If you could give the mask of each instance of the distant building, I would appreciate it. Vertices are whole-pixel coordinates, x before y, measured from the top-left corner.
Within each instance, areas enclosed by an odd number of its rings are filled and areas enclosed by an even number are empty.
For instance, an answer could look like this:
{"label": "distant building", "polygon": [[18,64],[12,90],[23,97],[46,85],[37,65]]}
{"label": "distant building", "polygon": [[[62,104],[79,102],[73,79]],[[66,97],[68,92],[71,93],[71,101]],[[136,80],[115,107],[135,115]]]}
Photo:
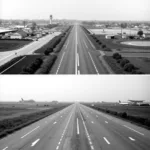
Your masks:
{"label": "distant building", "polygon": [[115,35],[105,35],[105,38],[108,39],[114,39],[115,37]]}
{"label": "distant building", "polygon": [[23,103],[35,103],[35,101],[31,99],[29,100],[24,100],[22,97],[21,100],[18,102]]}
{"label": "distant building", "polygon": [[22,30],[20,30],[16,32],[11,34],[10,37],[10,39],[23,39],[28,36],[28,33]]}

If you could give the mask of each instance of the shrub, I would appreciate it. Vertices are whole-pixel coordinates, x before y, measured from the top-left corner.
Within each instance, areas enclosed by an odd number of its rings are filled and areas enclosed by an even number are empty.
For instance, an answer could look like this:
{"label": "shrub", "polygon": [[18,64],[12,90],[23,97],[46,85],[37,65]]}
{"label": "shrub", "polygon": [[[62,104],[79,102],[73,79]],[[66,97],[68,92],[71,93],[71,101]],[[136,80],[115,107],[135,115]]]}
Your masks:
{"label": "shrub", "polygon": [[127,63],[124,67],[124,71],[131,72],[135,69],[134,65],[130,63]]}
{"label": "shrub", "polygon": [[128,63],[129,63],[129,60],[125,59],[122,59],[120,63],[120,66],[123,67]]}
{"label": "shrub", "polygon": [[150,119],[146,119],[144,123],[146,126],[150,127]]}
{"label": "shrub", "polygon": [[49,55],[49,53],[53,52],[53,48],[49,47],[51,48],[47,48],[44,53],[45,55]]}
{"label": "shrub", "polygon": [[111,51],[111,49],[106,47],[104,50],[107,51]]}
{"label": "shrub", "polygon": [[114,53],[113,56],[114,59],[119,60],[117,59],[122,59],[122,56],[118,53]]}
{"label": "shrub", "polygon": [[132,74],[144,74],[142,71],[136,70],[132,70]]}
{"label": "shrub", "polygon": [[127,118],[127,113],[125,112],[121,113],[119,113],[119,116],[123,118]]}
{"label": "shrub", "polygon": [[105,47],[106,49],[106,45],[102,45],[103,50]]}
{"label": "shrub", "polygon": [[117,63],[119,63],[123,60],[121,59],[119,59],[118,58]]}

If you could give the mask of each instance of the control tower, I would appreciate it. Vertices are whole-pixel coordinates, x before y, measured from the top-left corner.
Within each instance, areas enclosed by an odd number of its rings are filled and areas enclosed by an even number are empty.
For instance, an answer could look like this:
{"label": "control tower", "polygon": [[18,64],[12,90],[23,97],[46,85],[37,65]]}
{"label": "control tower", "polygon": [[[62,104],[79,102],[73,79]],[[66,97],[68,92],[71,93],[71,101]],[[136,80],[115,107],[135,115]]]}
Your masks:
{"label": "control tower", "polygon": [[49,24],[52,24],[52,21],[53,17],[54,16],[50,15],[50,20]]}

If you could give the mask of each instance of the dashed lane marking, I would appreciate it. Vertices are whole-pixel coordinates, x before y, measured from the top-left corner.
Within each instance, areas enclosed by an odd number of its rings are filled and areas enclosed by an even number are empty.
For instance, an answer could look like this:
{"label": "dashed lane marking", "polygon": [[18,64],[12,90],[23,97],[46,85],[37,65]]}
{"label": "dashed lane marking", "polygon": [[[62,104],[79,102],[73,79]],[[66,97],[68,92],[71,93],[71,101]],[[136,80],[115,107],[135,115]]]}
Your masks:
{"label": "dashed lane marking", "polygon": [[65,53],[65,51],[63,54],[60,62],[58,68],[56,72],[56,74],[58,74],[60,67],[64,57]]}
{"label": "dashed lane marking", "polygon": [[131,137],[128,138],[132,141],[134,141],[136,140]]}
{"label": "dashed lane marking", "polygon": [[32,147],[36,145],[39,141],[41,139],[38,139],[31,144]]}
{"label": "dashed lane marking", "polygon": [[136,130],[131,128],[126,125],[122,125],[125,127],[139,134],[144,136],[144,134]]}
{"label": "dashed lane marking", "polygon": [[107,144],[111,144],[110,143],[107,139],[106,137],[103,137]]}
{"label": "dashed lane marking", "polygon": [[32,130],[20,138],[24,138],[25,137],[34,131],[36,130],[41,126],[38,126]]}

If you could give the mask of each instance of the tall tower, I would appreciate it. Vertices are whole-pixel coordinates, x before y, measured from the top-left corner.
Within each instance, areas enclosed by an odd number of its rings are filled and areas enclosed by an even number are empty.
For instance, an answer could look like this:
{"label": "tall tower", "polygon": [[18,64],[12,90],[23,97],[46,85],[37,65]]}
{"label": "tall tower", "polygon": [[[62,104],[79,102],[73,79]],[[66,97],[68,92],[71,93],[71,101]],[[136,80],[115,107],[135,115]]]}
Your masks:
{"label": "tall tower", "polygon": [[52,24],[52,21],[53,17],[54,16],[50,15],[50,20],[49,24]]}

